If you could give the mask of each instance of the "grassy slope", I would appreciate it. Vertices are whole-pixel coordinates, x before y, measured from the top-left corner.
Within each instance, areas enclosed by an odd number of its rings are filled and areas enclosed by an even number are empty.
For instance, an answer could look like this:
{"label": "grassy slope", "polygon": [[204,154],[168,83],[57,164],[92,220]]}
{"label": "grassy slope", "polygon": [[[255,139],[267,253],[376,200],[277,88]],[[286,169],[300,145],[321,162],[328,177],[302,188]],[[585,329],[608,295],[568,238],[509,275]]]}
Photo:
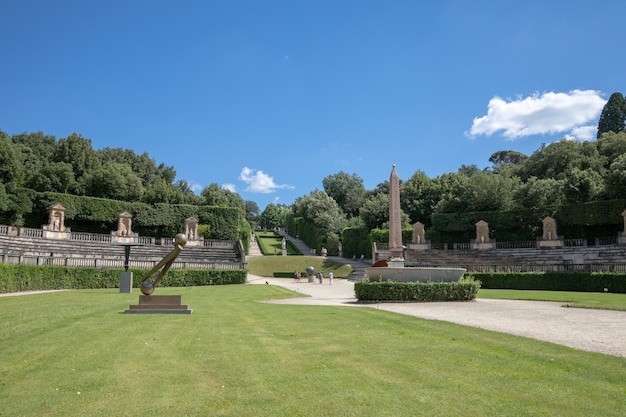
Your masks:
{"label": "grassy slope", "polygon": [[113,290],[85,290],[0,299],[0,415],[168,416],[173,415],[198,416],[442,416],[469,415],[492,416],[621,416],[626,414],[626,359],[578,351],[548,343],[441,322],[429,321],[368,308],[275,305],[257,301],[294,295],[284,289],[272,286],[243,285],[195,288],[161,288],[159,294],[180,294],[195,312],[191,315],[122,315],[129,304],[136,304],[138,294],[120,294]]}

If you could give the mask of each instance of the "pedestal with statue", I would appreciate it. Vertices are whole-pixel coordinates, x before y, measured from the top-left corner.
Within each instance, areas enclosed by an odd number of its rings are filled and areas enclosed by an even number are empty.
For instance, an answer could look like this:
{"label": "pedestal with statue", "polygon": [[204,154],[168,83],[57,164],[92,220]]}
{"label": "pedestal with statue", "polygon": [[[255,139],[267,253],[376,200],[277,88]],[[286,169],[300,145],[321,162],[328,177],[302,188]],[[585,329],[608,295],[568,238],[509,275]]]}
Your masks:
{"label": "pedestal with statue", "polygon": [[[187,243],[187,237],[183,234],[177,234],[174,239],[174,250],[170,253],[150,271],[142,278],[141,291],[144,294],[139,297],[139,304],[130,306],[124,313],[145,314],[191,314],[192,310],[186,305],[181,305],[181,295],[152,295],[156,288],[162,280],[176,258]],[[162,268],[154,282],[148,279]]]}

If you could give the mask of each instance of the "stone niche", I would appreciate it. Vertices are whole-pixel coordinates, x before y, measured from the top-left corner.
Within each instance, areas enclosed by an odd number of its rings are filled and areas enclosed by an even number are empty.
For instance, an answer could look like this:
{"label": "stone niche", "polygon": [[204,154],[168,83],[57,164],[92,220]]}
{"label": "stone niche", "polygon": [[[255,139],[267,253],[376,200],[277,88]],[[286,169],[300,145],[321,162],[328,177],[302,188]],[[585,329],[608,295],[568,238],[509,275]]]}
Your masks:
{"label": "stone niche", "polygon": [[132,232],[132,214],[126,211],[124,211],[118,215],[118,227],[116,231],[112,231],[113,239],[116,243],[133,243],[138,236],[136,233]]}
{"label": "stone niche", "polygon": [[198,224],[199,220],[194,217],[190,217],[185,220],[185,235],[187,238],[187,242],[186,246],[189,247],[203,246],[204,237],[198,235]]}
{"label": "stone niche", "polygon": [[476,223],[476,239],[472,242],[470,242],[472,249],[481,250],[496,249],[496,240],[489,237],[489,227],[487,222],[481,220]]}
{"label": "stone niche", "polygon": [[70,228],[67,228],[64,223],[65,219],[65,207],[58,203],[56,203],[49,207],[49,223],[42,226],[44,238],[59,239],[68,239],[71,232]]}
{"label": "stone niche", "polygon": [[425,240],[425,229],[423,224],[419,221],[413,224],[413,229],[412,240],[408,247],[409,249],[414,250],[427,250],[431,248],[430,242]]}
{"label": "stone niche", "polygon": [[618,235],[618,243],[621,244],[626,244],[626,210],[624,210],[621,214],[623,218],[624,222],[624,229],[622,233]]}
{"label": "stone niche", "polygon": [[558,236],[557,231],[557,224],[555,219],[547,215],[542,221],[543,225],[543,232],[542,236],[538,240],[538,246],[541,248],[557,248],[564,247],[564,240],[563,236]]}

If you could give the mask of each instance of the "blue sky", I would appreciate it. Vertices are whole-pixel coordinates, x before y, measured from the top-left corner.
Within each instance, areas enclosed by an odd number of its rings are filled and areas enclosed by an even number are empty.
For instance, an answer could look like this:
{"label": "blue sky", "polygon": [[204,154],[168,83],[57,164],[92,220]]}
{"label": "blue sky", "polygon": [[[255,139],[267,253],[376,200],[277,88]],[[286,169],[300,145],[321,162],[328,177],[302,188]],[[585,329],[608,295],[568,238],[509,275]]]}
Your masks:
{"label": "blue sky", "polygon": [[403,181],[420,169],[430,177],[457,171],[462,164],[490,167],[489,158],[495,151],[512,149],[529,155],[543,144],[564,138],[594,140],[599,114],[612,92],[626,93],[623,24],[626,8],[624,0],[573,1],[415,1],[268,0],[144,1],[24,0],[0,4],[0,130],[10,134],[41,131],[59,139],[75,132],[92,140],[93,148],[120,147],[148,153],[156,162],[175,167],[178,180],[185,179],[198,191],[212,183],[227,187],[263,208],[270,203],[288,204],[322,186],[322,178],[342,171],[362,177],[367,190],[388,179],[394,163]]}

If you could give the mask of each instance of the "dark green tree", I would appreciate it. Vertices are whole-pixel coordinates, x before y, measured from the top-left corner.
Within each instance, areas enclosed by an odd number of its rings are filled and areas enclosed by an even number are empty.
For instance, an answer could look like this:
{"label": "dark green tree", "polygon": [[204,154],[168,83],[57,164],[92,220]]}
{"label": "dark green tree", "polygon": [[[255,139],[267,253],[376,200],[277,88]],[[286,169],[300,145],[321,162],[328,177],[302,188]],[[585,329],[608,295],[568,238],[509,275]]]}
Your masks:
{"label": "dark green tree", "polygon": [[406,181],[402,183],[400,194],[401,205],[402,209],[409,216],[411,224],[419,221],[428,226],[430,225],[430,217],[433,212],[435,206],[440,198],[440,194],[434,182],[423,171],[418,170]]}
{"label": "dark green tree", "polygon": [[527,159],[520,168],[519,172],[520,176],[523,181],[533,176],[542,179],[548,178],[565,179],[570,172],[576,167],[581,168],[580,148],[581,146],[579,142],[564,139],[548,145],[544,144]]}
{"label": "dark green tree", "polygon": [[337,202],[347,216],[357,216],[365,196],[365,190],[362,178],[353,172],[352,176],[342,171],[337,174],[326,176],[322,181],[325,192]]}
{"label": "dark green tree", "polygon": [[60,139],[55,150],[54,157],[55,162],[65,162],[72,165],[75,177],[78,180],[87,173],[100,167],[101,163],[100,159],[96,152],[93,148],[90,139],[85,138],[80,135],[74,133],[66,138]]}
{"label": "dark green tree", "polygon": [[83,182],[86,195],[95,197],[99,197],[123,201],[139,201],[143,195],[143,189],[140,178],[131,170],[130,166],[124,164],[108,161],[103,167],[87,172],[83,178]]}
{"label": "dark green tree", "polygon": [[389,221],[389,195],[384,193],[371,193],[365,200],[360,210],[360,217],[365,225],[365,227],[371,230],[373,229],[382,228],[385,223]]}
{"label": "dark green tree", "polygon": [[518,168],[529,158],[525,154],[511,150],[506,150],[493,153],[489,159],[492,164],[492,170],[493,172],[501,175],[512,176],[516,175]]}
{"label": "dark green tree", "polygon": [[625,127],[626,113],[626,105],[623,94],[615,91],[610,97],[603,109],[599,119],[597,137],[598,139],[603,133],[610,132],[618,133],[626,131]]}
{"label": "dark green tree", "polygon": [[346,223],[346,215],[336,201],[325,192],[317,189],[303,197],[296,199],[292,207],[292,212],[295,217],[302,217],[315,225],[320,232],[320,236],[324,239],[332,232],[339,234]]}
{"label": "dark green tree", "polygon": [[515,200],[520,208],[530,208],[534,207],[541,210],[549,209],[553,209],[566,203],[566,198],[564,192],[564,180],[557,180],[553,178],[543,179],[539,179],[536,177],[530,177],[527,181],[519,186],[514,193]]}
{"label": "dark green tree", "polygon": [[249,200],[245,200],[244,202],[244,206],[246,214],[246,220],[249,222],[253,221],[259,213],[259,208],[256,202]]}

